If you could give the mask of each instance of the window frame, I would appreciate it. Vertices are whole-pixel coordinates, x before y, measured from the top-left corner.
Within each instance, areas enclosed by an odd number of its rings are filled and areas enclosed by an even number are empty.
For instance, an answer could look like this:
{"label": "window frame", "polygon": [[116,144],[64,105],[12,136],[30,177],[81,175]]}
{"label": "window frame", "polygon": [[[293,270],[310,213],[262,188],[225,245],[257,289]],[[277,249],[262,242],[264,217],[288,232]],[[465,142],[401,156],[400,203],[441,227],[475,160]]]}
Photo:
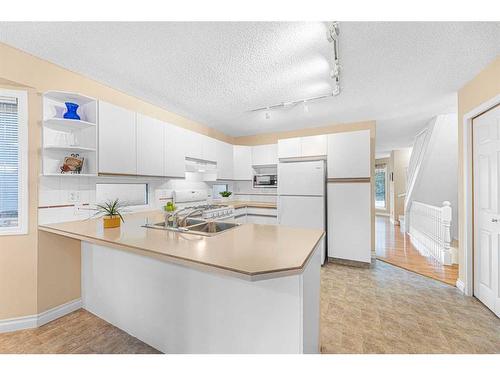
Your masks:
{"label": "window frame", "polygon": [[29,197],[28,190],[28,169],[29,171],[28,154],[29,145],[28,136],[28,92],[26,91],[0,88],[0,96],[13,97],[18,100],[18,129],[19,151],[19,161],[18,168],[19,172],[18,179],[18,225],[15,227],[0,227],[0,236],[5,235],[24,235],[28,234],[29,211],[29,206],[28,201]]}
{"label": "window frame", "polygon": [[[384,170],[384,206],[377,206],[376,201],[377,203],[376,196],[376,192],[375,193],[375,209],[378,210],[383,211],[387,211],[388,209],[388,181],[389,183],[388,174],[388,167],[387,163],[382,163],[384,164],[376,164],[375,167],[375,180],[376,178],[377,169],[382,170]],[[376,190],[376,186],[375,185],[375,190]]]}

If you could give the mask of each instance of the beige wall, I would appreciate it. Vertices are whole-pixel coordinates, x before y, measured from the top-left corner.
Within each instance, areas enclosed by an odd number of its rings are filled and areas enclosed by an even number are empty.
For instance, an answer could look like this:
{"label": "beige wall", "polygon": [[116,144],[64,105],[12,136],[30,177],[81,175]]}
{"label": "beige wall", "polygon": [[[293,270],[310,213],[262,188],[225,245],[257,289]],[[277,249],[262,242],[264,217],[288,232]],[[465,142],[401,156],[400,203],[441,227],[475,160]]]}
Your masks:
{"label": "beige wall", "polygon": [[[38,173],[38,152],[40,141],[40,132],[37,120],[41,109],[41,100],[33,89],[12,85],[5,85],[6,81],[0,81],[0,87],[9,89],[22,90],[28,91],[28,114],[29,170],[28,180],[29,188],[29,213],[28,234],[15,236],[0,236],[0,320],[21,316],[32,315],[37,312],[37,217],[38,195],[37,187]],[[0,56],[0,65],[3,60]]]}
{"label": "beige wall", "polygon": [[464,232],[465,228],[463,226],[465,207],[464,188],[463,190],[464,178],[464,171],[463,164],[464,152],[463,145],[464,115],[483,103],[500,94],[500,57],[498,57],[474,78],[458,91],[458,138],[459,158],[458,163],[459,167],[459,188],[458,192],[459,212],[459,279],[464,280],[465,272],[463,260],[464,260]]}
{"label": "beige wall", "polygon": [[38,238],[37,297],[37,309],[39,313],[73,300],[80,298],[81,290],[81,268],[80,241],[73,239],[46,232],[38,231]]}
{"label": "beige wall", "polygon": [[399,195],[406,193],[407,171],[411,154],[411,149],[404,149],[400,150],[392,150],[390,158],[391,171],[393,174],[393,181],[390,182],[390,212],[392,220],[397,223],[399,222],[399,215],[404,215],[404,197],[399,197]]}
{"label": "beige wall", "polygon": [[362,121],[364,122],[332,124],[327,126],[308,128],[297,130],[280,132],[266,133],[248,136],[236,137],[232,140],[234,144],[243,145],[256,145],[277,143],[278,139],[291,138],[296,137],[317,135],[341,132],[363,130],[367,129],[371,131],[371,136],[374,140],[375,137],[376,121]]}

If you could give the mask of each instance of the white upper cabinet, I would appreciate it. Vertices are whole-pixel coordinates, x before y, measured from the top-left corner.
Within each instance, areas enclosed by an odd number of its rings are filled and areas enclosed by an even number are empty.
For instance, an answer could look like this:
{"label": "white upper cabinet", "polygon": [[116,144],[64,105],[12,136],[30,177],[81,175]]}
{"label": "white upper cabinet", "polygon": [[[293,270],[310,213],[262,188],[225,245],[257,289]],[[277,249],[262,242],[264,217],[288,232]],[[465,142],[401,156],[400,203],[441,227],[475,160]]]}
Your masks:
{"label": "white upper cabinet", "polygon": [[277,164],[278,160],[277,153],[277,144],[269,144],[267,145],[252,146],[252,165],[266,165]]}
{"label": "white upper cabinet", "polygon": [[184,146],[186,150],[185,155],[187,157],[198,159],[203,159],[204,138],[203,140],[204,136],[198,133],[183,129],[182,129],[185,137],[184,141],[186,142]]}
{"label": "white upper cabinet", "polygon": [[129,174],[136,175],[137,171],[136,134],[136,113],[103,101],[99,101],[99,173]]}
{"label": "white upper cabinet", "polygon": [[218,149],[218,143],[219,141],[215,139],[204,135],[200,135],[200,136],[202,140],[202,155],[200,159],[211,161],[217,161],[217,157],[218,157],[217,153]]}
{"label": "white upper cabinet", "polygon": [[185,177],[185,167],[186,147],[189,137],[188,131],[180,127],[168,124],[165,124],[164,135],[164,143],[165,147],[164,158],[165,158],[164,162],[165,170],[164,175],[170,177]]}
{"label": "white upper cabinet", "polygon": [[233,148],[233,178],[236,180],[251,180],[253,172],[252,167],[252,147],[248,146],[244,146],[234,145]]}
{"label": "white upper cabinet", "polygon": [[314,135],[316,136],[300,137],[301,143],[301,157],[323,156],[327,155],[327,135]]}
{"label": "white upper cabinet", "polygon": [[252,180],[253,176],[252,161],[252,147],[248,146],[235,145],[233,148],[233,176],[234,180]]}
{"label": "white upper cabinet", "polygon": [[137,114],[137,175],[154,176],[163,176],[165,171],[164,164],[165,160],[164,151],[164,136],[165,124],[160,121],[141,114]]}
{"label": "white upper cabinet", "polygon": [[366,178],[371,176],[371,168],[370,164],[371,158],[370,133],[369,129],[360,131],[337,133],[328,135],[328,157],[327,161],[328,167],[328,178]]}
{"label": "white upper cabinet", "polygon": [[216,157],[218,173],[218,179],[233,179],[233,145],[218,140],[214,140],[216,145],[217,157]]}
{"label": "white upper cabinet", "polygon": [[278,139],[278,156],[281,160],[281,158],[287,158],[300,157],[301,149],[300,138],[287,138],[285,139]]}
{"label": "white upper cabinet", "polygon": [[317,156],[323,156],[327,154],[327,135],[317,135],[315,136],[301,137],[281,139],[278,142],[278,156],[280,159],[285,158],[310,157]]}

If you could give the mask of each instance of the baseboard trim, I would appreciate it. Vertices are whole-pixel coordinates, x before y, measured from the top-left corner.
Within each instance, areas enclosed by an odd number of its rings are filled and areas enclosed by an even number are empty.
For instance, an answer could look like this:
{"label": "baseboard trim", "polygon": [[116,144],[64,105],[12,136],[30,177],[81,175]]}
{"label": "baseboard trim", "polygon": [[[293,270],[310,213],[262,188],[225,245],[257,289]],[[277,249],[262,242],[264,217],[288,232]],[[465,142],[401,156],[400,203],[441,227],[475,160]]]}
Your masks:
{"label": "baseboard trim", "polygon": [[28,329],[37,327],[37,323],[38,317],[37,315],[32,315],[16,318],[0,320],[0,333],[12,332],[14,331]]}
{"label": "baseboard trim", "polygon": [[370,268],[372,265],[372,263],[353,260],[343,259],[342,258],[328,257],[328,262],[343,265],[360,268]]}
{"label": "baseboard trim", "polygon": [[35,328],[39,327],[72,312],[77,310],[82,307],[82,299],[77,299],[55,307],[38,314],[16,318],[0,320],[0,333],[11,332],[19,330]]}
{"label": "baseboard trim", "polygon": [[456,284],[457,289],[458,289],[463,293],[465,294],[465,285],[463,281],[459,279],[457,279]]}
{"label": "baseboard trim", "polygon": [[41,326],[61,317],[70,313],[77,310],[82,307],[82,299],[77,299],[55,307],[39,314],[38,315],[38,326]]}

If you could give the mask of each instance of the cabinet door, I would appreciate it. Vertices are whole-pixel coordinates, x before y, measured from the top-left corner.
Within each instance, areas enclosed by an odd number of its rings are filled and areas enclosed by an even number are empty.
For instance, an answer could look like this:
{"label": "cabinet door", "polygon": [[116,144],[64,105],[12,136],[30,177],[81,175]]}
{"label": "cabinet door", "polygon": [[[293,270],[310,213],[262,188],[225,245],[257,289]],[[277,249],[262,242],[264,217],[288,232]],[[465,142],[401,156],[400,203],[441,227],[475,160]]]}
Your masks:
{"label": "cabinet door", "polygon": [[327,155],[327,135],[317,135],[315,136],[301,137],[301,149],[300,156],[305,157],[320,156]]}
{"label": "cabinet door", "polygon": [[233,178],[236,180],[252,180],[253,171],[252,166],[252,149],[250,146],[246,146],[234,145],[233,148]]}
{"label": "cabinet door", "polygon": [[203,159],[204,140],[202,135],[198,133],[183,129],[185,138],[185,156],[188,157],[198,159]]}
{"label": "cabinet door", "polygon": [[218,179],[233,179],[233,149],[232,145],[221,141],[216,140],[217,148],[217,155],[218,175]]}
{"label": "cabinet door", "polygon": [[99,104],[99,172],[104,173],[127,174],[133,175],[137,174],[136,131],[136,113],[106,102],[100,101]]}
{"label": "cabinet door", "polygon": [[164,134],[165,154],[165,176],[172,177],[185,177],[186,142],[188,141],[188,131],[180,127],[168,124],[165,124]]}
{"label": "cabinet door", "polygon": [[364,130],[362,131],[348,132],[332,134],[328,134],[328,178],[349,178],[370,177],[370,162],[371,158],[370,145],[370,130]]}
{"label": "cabinet door", "polygon": [[218,152],[217,148],[219,147],[219,143],[223,143],[211,137],[210,137],[202,135],[199,135],[202,141],[202,145],[203,153],[201,159],[206,160],[212,161],[216,162],[218,159]]}
{"label": "cabinet door", "polygon": [[266,165],[277,164],[278,159],[277,156],[277,144],[270,144],[266,145],[252,146],[252,165]]}
{"label": "cabinet door", "polygon": [[165,172],[164,163],[165,159],[164,150],[164,129],[165,127],[161,121],[149,117],[141,114],[137,114],[137,175],[163,176]]}
{"label": "cabinet door", "polygon": [[371,261],[371,220],[370,183],[328,183],[328,256],[336,258],[358,261],[367,263]]}
{"label": "cabinet door", "polygon": [[278,159],[284,158],[288,158],[299,157],[301,156],[301,138],[288,138],[286,139],[282,139],[278,140]]}

